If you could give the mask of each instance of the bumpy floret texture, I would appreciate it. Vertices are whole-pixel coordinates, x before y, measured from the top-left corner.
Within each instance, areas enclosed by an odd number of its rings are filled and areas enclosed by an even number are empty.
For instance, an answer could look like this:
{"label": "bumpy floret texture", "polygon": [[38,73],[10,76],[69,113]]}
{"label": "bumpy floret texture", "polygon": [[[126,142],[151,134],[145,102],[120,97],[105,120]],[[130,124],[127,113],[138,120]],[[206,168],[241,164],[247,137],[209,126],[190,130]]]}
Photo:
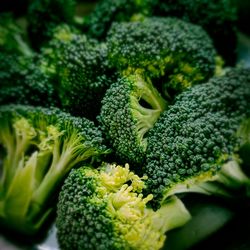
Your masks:
{"label": "bumpy floret texture", "polygon": [[15,53],[8,53],[0,52],[0,79],[1,83],[0,92],[0,105],[12,103],[27,105],[42,106],[46,107],[55,106],[60,106],[60,102],[57,96],[54,84],[49,77],[44,73],[41,70],[35,61],[37,61],[32,57],[28,57],[19,55]]}
{"label": "bumpy floret texture", "polygon": [[152,8],[153,4],[155,0],[136,1],[132,0],[103,0],[99,1],[95,9],[88,18],[87,23],[88,29],[88,33],[92,36],[99,39],[104,39],[106,36],[109,29],[113,22],[118,21],[116,22],[120,22],[129,21],[135,19],[140,18],[140,15],[148,15]]}
{"label": "bumpy floret texture", "polygon": [[147,163],[144,169],[149,178],[147,182],[149,190],[153,192],[156,203],[163,198],[171,187],[188,179],[193,177],[202,175],[207,173],[211,175],[215,174],[221,167],[233,154],[236,151],[239,141],[235,134],[242,120],[249,115],[250,101],[250,86],[249,70],[233,70],[224,77],[211,79],[208,83],[202,85],[198,85],[177,97],[176,103],[164,112],[151,131],[148,136]]}
{"label": "bumpy floret texture", "polygon": [[57,193],[59,186],[69,171],[79,163],[85,161],[95,161],[102,154],[106,154],[109,150],[101,143],[103,142],[101,132],[95,127],[93,123],[84,118],[77,118],[65,113],[58,109],[49,109],[31,106],[15,105],[0,106],[0,145],[2,161],[2,170],[0,174],[0,223],[11,229],[24,234],[31,235],[37,233],[44,224],[53,209],[51,201]]}
{"label": "bumpy floret texture", "polygon": [[73,22],[73,19],[75,10],[76,0],[36,0],[31,2],[29,6],[28,13],[27,18],[28,16],[29,25],[28,29],[30,38],[32,45],[35,49],[39,49],[41,45],[42,45],[49,41],[53,34],[53,29],[58,25],[62,23],[67,23],[69,24]]}
{"label": "bumpy floret texture", "polygon": [[122,162],[128,162],[132,164],[143,164],[145,157],[145,153],[147,145],[146,133],[152,127],[160,115],[161,112],[166,108],[166,104],[164,100],[150,82],[148,82],[140,75],[141,74],[127,77],[120,78],[117,83],[113,83],[107,91],[102,101],[102,104],[100,116],[98,117],[108,141]]}
{"label": "bumpy floret texture", "polygon": [[102,102],[103,103],[101,111],[101,122],[104,126],[104,130],[108,140],[119,156],[123,161],[130,161],[135,163],[139,163],[144,161],[145,155],[145,148],[139,144],[141,144],[139,140],[136,128],[136,122],[133,117],[131,108],[130,95],[133,88],[132,84],[130,85],[128,80],[122,79],[120,82],[112,84],[112,86],[108,90]]}
{"label": "bumpy floret texture", "polygon": [[211,36],[220,55],[222,55],[229,64],[235,64],[236,37],[235,29],[237,17],[237,10],[235,2],[231,0],[224,0],[220,1],[214,0],[197,0],[193,1],[185,0],[166,0],[168,1],[157,0],[152,10],[152,14],[158,16],[172,16],[177,17],[189,22],[197,24],[203,27],[209,34]]}
{"label": "bumpy floret texture", "polygon": [[119,23],[114,23],[111,28],[108,35],[107,41],[109,57],[112,64],[121,70],[126,70],[129,68],[140,68],[144,70],[146,74],[153,78],[166,77],[162,80],[170,85],[176,85],[180,84],[186,86],[190,86],[190,82],[195,83],[201,82],[208,78],[214,74],[216,52],[210,39],[206,33],[201,27],[173,18],[158,18],[148,18],[141,22]]}
{"label": "bumpy floret texture", "polygon": [[160,249],[163,245],[165,238],[165,232],[169,229],[185,223],[191,217],[182,205],[175,199],[164,207],[164,211],[153,211],[145,206],[153,195],[143,196],[141,193],[144,186],[144,177],[141,178],[130,171],[128,165],[124,167],[109,164],[105,164],[97,169],[87,166],[71,171],[63,186],[59,196],[59,202],[57,208],[57,218],[56,222],[59,244],[62,249],[99,249],[103,250],[108,249],[141,249],[145,250],[154,249]]}
{"label": "bumpy floret texture", "polygon": [[64,46],[63,53],[60,55],[61,59],[58,63],[59,81],[60,87],[59,94],[64,108],[75,115],[82,115],[90,119],[94,120],[97,115],[100,111],[101,101],[106,90],[116,78],[116,72],[111,68],[107,59],[107,48],[105,44],[99,44],[96,40],[90,39],[83,35],[75,35],[70,42],[66,42]]}

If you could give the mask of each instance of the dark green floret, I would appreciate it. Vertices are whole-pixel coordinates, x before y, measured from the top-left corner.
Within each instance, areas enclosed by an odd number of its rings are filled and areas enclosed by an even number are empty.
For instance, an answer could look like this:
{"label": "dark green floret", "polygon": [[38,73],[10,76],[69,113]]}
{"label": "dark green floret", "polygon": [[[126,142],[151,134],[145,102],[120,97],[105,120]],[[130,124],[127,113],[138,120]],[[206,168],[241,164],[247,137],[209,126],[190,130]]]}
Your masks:
{"label": "dark green floret", "polygon": [[145,173],[148,177],[147,185],[150,193],[153,193],[156,204],[169,195],[178,192],[184,192],[193,191],[209,193],[215,191],[215,193],[221,190],[209,190],[209,185],[202,185],[207,181],[211,181],[215,180],[222,183],[227,187],[234,189],[246,184],[248,178],[240,169],[239,165],[241,161],[239,160],[238,151],[241,145],[244,144],[244,134],[237,131],[246,131],[241,128],[250,117],[250,83],[249,70],[245,69],[239,70],[235,69],[230,71],[226,76],[222,77],[212,78],[208,83],[196,86],[178,96],[174,105],[164,112],[148,135],[148,143]]}
{"label": "dark green floret", "polygon": [[125,167],[103,163],[99,168],[95,169],[93,167],[85,165],[78,169],[71,171],[63,186],[59,196],[59,201],[57,207],[57,217],[56,221],[58,241],[61,249],[67,250],[74,249],[78,250],[83,249],[99,249],[101,250],[112,249],[156,250],[162,247],[166,238],[165,233],[172,229],[183,225],[190,219],[190,215],[180,200],[174,196],[164,203],[160,209],[155,212],[146,205],[152,199],[152,195],[143,196],[142,191],[145,187],[144,181],[146,177],[141,178],[129,170],[129,166],[126,163]]}
{"label": "dark green floret", "polygon": [[102,145],[102,138],[101,134],[92,122],[84,118],[77,118],[72,116],[57,109],[50,109],[28,106],[14,105],[0,106],[0,142],[2,169],[0,173],[0,224],[17,232],[28,235],[32,235],[38,232],[47,220],[53,209],[53,204],[52,200],[56,197],[58,189],[69,171],[74,167],[83,162],[97,160],[101,155],[109,152],[106,147]]}
{"label": "dark green floret", "polygon": [[99,117],[104,133],[115,152],[122,161],[137,164],[143,164],[145,157],[145,153],[147,145],[147,133],[157,120],[161,113],[166,107],[166,102],[154,87],[148,78],[146,78],[138,72],[133,75],[125,77],[119,79],[117,83],[112,84],[106,93],[102,102],[101,112]]}
{"label": "dark green floret", "polygon": [[199,25],[206,30],[211,37],[219,54],[224,58],[226,62],[230,64],[234,64],[236,59],[236,46],[237,41],[236,32],[237,10],[237,6],[236,1],[232,0],[224,0],[220,1],[216,0],[197,0],[193,1],[187,0],[156,0],[153,7],[151,11],[152,15],[161,16],[170,16],[177,17],[189,22]]}
{"label": "dark green floret", "polygon": [[114,23],[109,31],[107,39],[108,51],[110,62],[121,71],[125,71],[128,75],[136,69],[140,69],[151,78],[154,83],[164,90],[166,97],[171,96],[172,92],[179,92],[197,83],[203,82],[214,75],[216,66],[216,53],[211,40],[204,30],[200,27],[175,18],[148,18],[141,22]]}
{"label": "dark green floret", "polygon": [[116,72],[109,64],[107,57],[107,49],[106,44],[99,44],[96,40],[88,39],[85,35],[80,35],[74,37],[70,43],[65,48],[62,60],[59,63],[59,81],[60,87],[59,94],[64,108],[75,115],[82,115],[92,120],[94,120],[100,112],[101,105],[101,101],[106,91],[112,82],[116,80]]}
{"label": "dark green floret", "polygon": [[105,43],[100,43],[93,39],[87,37],[68,25],[60,25],[54,30],[53,37],[49,44],[42,49],[41,62],[41,66],[45,72],[53,78],[56,78],[58,94],[62,104],[63,109],[74,115],[80,116],[84,116],[94,121],[100,111],[101,101],[106,90],[116,78],[116,72],[109,64],[107,56],[107,47]]}
{"label": "dark green floret", "polygon": [[30,3],[27,16],[29,25],[28,28],[29,34],[32,44],[35,49],[39,49],[41,45],[45,44],[47,42],[51,39],[53,33],[53,29],[58,25],[64,23],[71,24],[74,20],[75,9],[76,5],[76,0],[35,0]]}
{"label": "dark green floret", "polygon": [[29,57],[20,55],[16,53],[12,53],[0,52],[0,80],[1,84],[0,89],[0,105],[13,103],[27,105],[42,106],[46,107],[55,106],[60,106],[60,102],[55,89],[54,83],[47,74],[43,72],[39,65],[37,63],[35,57]]}
{"label": "dark green floret", "polygon": [[89,35],[98,39],[105,39],[108,31],[113,22],[123,22],[141,19],[145,16],[149,15],[152,9],[153,4],[156,0],[141,0],[137,1],[133,0],[102,0],[97,3],[95,10],[89,15],[86,21],[86,25],[88,26],[88,33]]}

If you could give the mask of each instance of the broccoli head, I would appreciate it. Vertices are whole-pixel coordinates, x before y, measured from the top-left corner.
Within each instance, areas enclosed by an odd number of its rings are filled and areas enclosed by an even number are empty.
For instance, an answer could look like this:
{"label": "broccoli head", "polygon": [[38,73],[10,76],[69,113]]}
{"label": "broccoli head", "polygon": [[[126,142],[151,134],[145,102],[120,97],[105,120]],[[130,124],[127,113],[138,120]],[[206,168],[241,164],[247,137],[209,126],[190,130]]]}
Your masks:
{"label": "broccoli head", "polygon": [[53,209],[53,202],[50,200],[55,198],[59,187],[65,177],[72,168],[85,161],[93,161],[98,159],[100,155],[110,152],[106,147],[102,145],[102,139],[101,134],[92,122],[84,118],[77,118],[72,116],[57,109],[49,109],[37,107],[17,105],[0,106],[0,143],[2,168],[0,174],[0,223],[13,230],[20,233],[30,235],[37,233],[43,225]]}
{"label": "broccoli head", "polygon": [[82,34],[79,34],[79,31],[73,27],[66,24],[55,27],[52,40],[46,46],[42,48],[42,52],[40,58],[40,63],[42,70],[56,81],[58,95],[59,95],[63,109],[74,115],[80,116],[84,116],[94,121],[100,111],[101,101],[107,88],[109,87],[112,82],[116,80],[117,74],[115,70],[110,66],[107,57],[107,47],[105,43],[100,43],[93,39],[89,38]]}
{"label": "broccoli head", "polygon": [[30,105],[47,107],[54,106],[60,106],[60,102],[56,92],[55,85],[54,83],[48,75],[42,71],[41,67],[38,64],[35,57],[29,57],[13,53],[0,52],[0,80],[1,84],[0,89],[0,105],[13,103],[18,104]]}
{"label": "broccoli head", "polygon": [[28,16],[27,14],[29,24],[28,29],[29,34],[32,45],[35,49],[38,49],[44,44],[50,40],[53,34],[53,30],[58,24],[65,23],[69,24],[73,23],[76,4],[76,0],[35,0],[30,3],[28,10]]}
{"label": "broccoli head", "polygon": [[92,120],[95,120],[96,116],[100,113],[101,101],[106,91],[112,82],[116,80],[117,74],[115,70],[110,66],[107,57],[107,48],[106,44],[100,44],[95,40],[89,39],[83,35],[78,35],[73,38],[72,41],[65,46],[59,66],[58,73],[59,71],[59,84],[60,86],[59,93],[63,107],[72,114],[77,115],[82,115]]}
{"label": "broccoli head", "polygon": [[[202,189],[202,183],[215,180],[224,183],[226,187],[234,189],[246,184],[247,177],[239,168],[238,150],[244,141],[245,134],[237,131],[245,131],[242,127],[245,122],[250,116],[250,81],[248,69],[234,69],[222,77],[216,77],[211,79],[208,83],[195,86],[178,96],[174,105],[162,113],[162,115],[148,135],[148,145],[146,153],[146,163],[144,171],[148,178],[146,182],[150,193],[152,192],[155,200],[155,204],[171,194],[178,192],[190,191],[209,192],[209,185],[205,185]],[[244,128],[250,127],[244,125]]]}
{"label": "broccoli head", "polygon": [[218,0],[197,0],[193,1],[187,0],[156,0],[153,7],[151,11],[152,15],[161,16],[170,16],[177,17],[189,22],[194,23],[201,26],[206,30],[213,40],[216,48],[218,52],[225,60],[229,64],[234,65],[236,58],[236,45],[237,41],[236,32],[237,10],[236,1],[230,0],[216,1]]}
{"label": "broccoli head", "polygon": [[143,164],[145,157],[145,153],[147,145],[147,133],[150,128],[152,128],[161,113],[166,107],[166,102],[153,86],[149,79],[145,77],[140,72],[129,76],[120,78],[117,83],[113,83],[107,91],[102,101],[101,113],[98,118],[100,122],[107,140],[108,141],[118,157],[123,162],[128,162],[132,164]]}
{"label": "broccoli head", "polygon": [[143,196],[142,191],[145,187],[144,181],[146,177],[141,178],[129,170],[128,164],[123,167],[106,163],[104,163],[97,169],[87,165],[75,170],[71,171],[63,186],[59,196],[59,202],[57,208],[57,217],[56,221],[57,231],[57,236],[61,249],[98,249],[102,250],[111,249],[141,249],[145,250],[160,249],[163,245],[166,237],[165,234],[169,230],[183,225],[190,219],[190,215],[181,201],[174,196],[164,203],[160,209],[155,211],[147,207],[147,203],[152,199],[152,195]]}
{"label": "broccoli head", "polygon": [[196,25],[174,18],[161,18],[156,17],[152,18],[148,18],[141,22],[114,23],[109,31],[107,39],[108,51],[108,55],[111,63],[121,71],[125,71],[128,75],[135,69],[142,69],[151,78],[155,85],[163,89],[166,97],[171,96],[172,92],[179,92],[197,83],[204,82],[215,73],[217,55],[210,38],[202,28]]}
{"label": "broccoli head", "polygon": [[141,19],[145,16],[149,15],[155,3],[155,0],[148,0],[140,1],[142,0],[137,1],[133,0],[102,0],[97,3],[96,7],[92,13],[87,17],[86,22],[88,33],[91,36],[98,39],[105,39],[108,31],[113,22],[124,22],[128,21]]}

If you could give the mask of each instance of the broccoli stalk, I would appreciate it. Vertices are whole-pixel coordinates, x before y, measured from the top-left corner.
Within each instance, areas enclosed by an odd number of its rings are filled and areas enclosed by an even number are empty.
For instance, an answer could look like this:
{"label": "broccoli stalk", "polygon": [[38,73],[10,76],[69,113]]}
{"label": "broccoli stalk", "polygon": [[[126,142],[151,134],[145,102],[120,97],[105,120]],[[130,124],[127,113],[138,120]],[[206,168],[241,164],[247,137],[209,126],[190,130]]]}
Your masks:
{"label": "broccoli stalk", "polygon": [[96,169],[90,166],[83,166],[80,168],[72,171],[66,180],[60,193],[56,219],[57,233],[60,247],[64,249],[100,249],[160,249],[163,245],[166,238],[165,233],[172,229],[184,225],[190,218],[190,214],[180,200],[174,196],[165,201],[161,208],[155,212],[149,207],[147,207],[147,203],[153,198],[151,194],[143,196],[142,192],[145,187],[144,181],[146,177],[140,177],[129,170],[128,164],[123,167],[113,164],[103,163],[100,167]]}
{"label": "broccoli stalk", "polygon": [[8,227],[24,234],[33,234],[37,232],[45,222],[53,208],[51,202],[51,198],[55,196],[58,189],[61,183],[69,171],[79,163],[88,160],[93,160],[100,155],[108,152],[107,148],[101,145],[101,135],[91,122],[86,119],[74,118],[67,114],[55,109],[36,108],[25,106],[2,106],[0,112],[1,129],[0,136],[0,142],[3,149],[3,169],[1,174],[0,213],[0,222],[4,224]]}

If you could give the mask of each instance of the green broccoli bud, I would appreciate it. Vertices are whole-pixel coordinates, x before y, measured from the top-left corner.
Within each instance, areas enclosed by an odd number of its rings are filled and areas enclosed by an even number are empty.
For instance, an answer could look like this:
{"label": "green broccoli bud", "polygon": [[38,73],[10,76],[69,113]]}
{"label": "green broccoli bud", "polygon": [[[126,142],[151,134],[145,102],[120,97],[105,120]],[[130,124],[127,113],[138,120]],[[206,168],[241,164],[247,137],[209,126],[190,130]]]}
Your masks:
{"label": "green broccoli bud", "polygon": [[145,18],[143,17],[149,15],[152,10],[152,7],[155,0],[148,0],[140,1],[142,0],[137,1],[131,0],[102,0],[97,3],[96,7],[93,12],[89,15],[85,21],[88,29],[88,34],[93,37],[99,39],[105,39],[108,31],[113,22],[122,22],[139,20]]}
{"label": "green broccoli bud", "polygon": [[225,59],[226,63],[230,65],[234,65],[236,60],[236,51],[237,39],[236,32],[237,12],[237,8],[236,1],[228,0],[219,1],[215,0],[198,0],[194,1],[184,0],[174,0],[176,1],[168,0],[156,0],[153,4],[151,12],[153,16],[164,16],[162,17],[171,16],[176,17],[188,22],[190,22],[201,26],[210,35],[219,54]]}
{"label": "green broccoli bud", "polygon": [[143,196],[142,192],[145,187],[145,176],[141,178],[129,170],[128,164],[123,167],[105,163],[96,169],[86,165],[72,171],[65,182],[59,196],[59,202],[57,208],[57,217],[56,221],[57,231],[57,236],[59,244],[62,249],[131,249],[160,249],[163,245],[166,238],[165,233],[172,229],[183,225],[190,219],[190,215],[180,200],[176,197],[172,197],[162,205],[161,209],[154,211],[146,205],[152,199],[152,195]]}
{"label": "green broccoli bud", "polygon": [[211,40],[204,30],[199,26],[174,18],[163,18],[156,17],[152,18],[148,18],[141,22],[114,23],[109,31],[107,39],[108,53],[111,64],[126,74],[131,74],[134,70],[139,69],[143,70],[151,79],[155,85],[163,92],[166,97],[172,100],[174,95],[179,93],[193,85],[203,82],[215,74],[216,60],[216,53]]}
{"label": "green broccoli bud", "polygon": [[1,83],[0,90],[0,105],[11,104],[19,104],[28,105],[49,107],[54,106],[60,107],[60,102],[57,96],[56,89],[54,83],[51,79],[50,76],[45,73],[43,73],[41,68],[36,61],[36,57],[30,57],[19,55],[15,53],[0,52],[0,79]]}
{"label": "green broccoli bud", "polygon": [[58,25],[62,23],[72,24],[74,20],[74,16],[76,4],[76,0],[35,0],[29,5],[28,12],[28,24],[29,22],[28,28],[29,36],[33,47],[38,50],[41,46],[50,40],[53,34],[53,29]]}
{"label": "green broccoli bud", "polygon": [[148,135],[148,143],[146,165],[144,171],[148,178],[147,185],[150,193],[152,192],[154,196],[156,204],[169,195],[179,192],[179,187],[188,191],[192,191],[200,185],[207,187],[202,188],[198,187],[199,192],[212,193],[218,193],[223,189],[213,190],[214,186],[208,185],[208,180],[222,182],[226,188],[243,187],[246,183],[246,175],[242,173],[238,166],[238,152],[242,141],[242,137],[238,136],[238,130],[244,121],[249,118],[250,102],[250,85],[249,70],[245,69],[239,70],[235,69],[226,74],[225,76],[212,78],[208,83],[196,86],[178,96],[174,105],[164,112]]}
{"label": "green broccoli bud", "polygon": [[145,153],[147,146],[147,132],[151,129],[163,110],[166,108],[166,102],[154,87],[148,78],[144,78],[139,72],[132,75],[125,77],[119,79],[117,83],[112,84],[106,93],[102,101],[101,113],[98,118],[105,134],[109,142],[117,155],[123,162],[128,162],[132,164],[142,164],[145,159]]}
{"label": "green broccoli bud", "polygon": [[102,140],[101,133],[95,128],[93,123],[84,118],[76,118],[57,109],[48,109],[44,108],[27,106],[10,105],[0,107],[0,124],[1,128],[0,137],[2,169],[0,176],[0,223],[11,229],[24,234],[31,235],[37,233],[43,225],[53,209],[51,199],[56,198],[57,191],[65,177],[72,168],[85,161],[93,161],[98,159],[100,155],[105,154],[109,152],[106,147],[102,145]]}

